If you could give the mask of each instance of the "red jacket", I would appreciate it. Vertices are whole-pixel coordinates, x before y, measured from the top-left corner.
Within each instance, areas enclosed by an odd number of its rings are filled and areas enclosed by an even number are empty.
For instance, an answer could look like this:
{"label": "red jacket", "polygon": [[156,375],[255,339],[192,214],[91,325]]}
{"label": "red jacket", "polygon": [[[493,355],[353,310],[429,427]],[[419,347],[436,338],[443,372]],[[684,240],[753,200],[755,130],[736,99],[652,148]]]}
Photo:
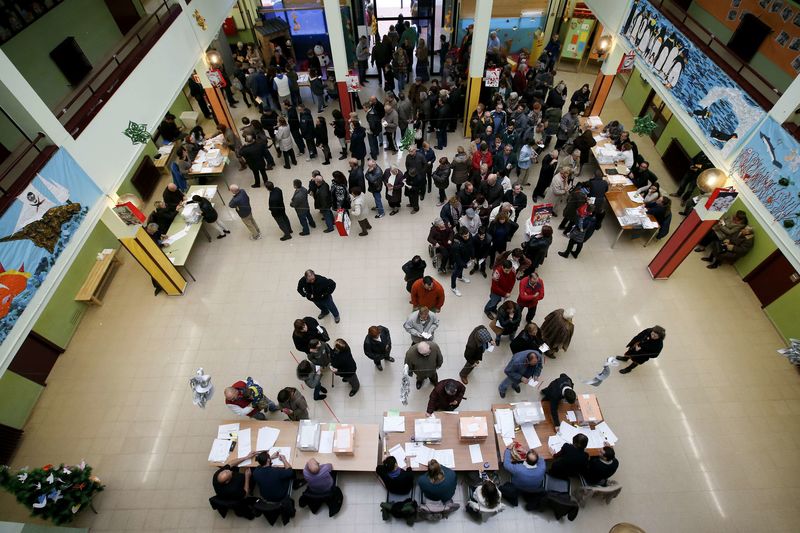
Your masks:
{"label": "red jacket", "polygon": [[516,273],[513,267],[508,274],[504,273],[502,266],[498,265],[494,270],[492,274],[491,292],[504,297],[512,292],[516,281]]}
{"label": "red jacket", "polygon": [[478,150],[473,154],[472,161],[472,169],[479,171],[482,163],[486,163],[491,171],[493,164],[493,159],[492,154],[488,150],[484,153]]}
{"label": "red jacket", "polygon": [[519,296],[517,302],[521,307],[531,308],[532,307],[536,307],[539,301],[544,298],[545,293],[543,280],[540,277],[533,287],[528,286],[530,277],[526,276],[520,281],[519,288]]}
{"label": "red jacket", "polygon": [[[251,401],[246,399],[240,395],[238,399],[232,400],[225,399],[225,403],[235,414],[252,417],[260,411],[253,407]],[[231,386],[237,389],[246,389],[248,385],[243,381],[239,380]]]}

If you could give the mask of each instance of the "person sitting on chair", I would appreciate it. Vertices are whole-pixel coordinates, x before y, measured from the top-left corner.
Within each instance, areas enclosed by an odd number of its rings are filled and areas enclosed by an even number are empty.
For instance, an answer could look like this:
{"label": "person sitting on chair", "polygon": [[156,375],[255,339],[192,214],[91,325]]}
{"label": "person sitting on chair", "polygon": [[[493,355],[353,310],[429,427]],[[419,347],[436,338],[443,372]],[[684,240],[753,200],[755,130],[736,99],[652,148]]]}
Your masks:
{"label": "person sitting on chair", "polygon": [[251,468],[244,468],[243,474],[240,470],[238,465],[256,456],[257,452],[252,452],[246,456],[235,461],[231,464],[227,464],[219,468],[213,475],[212,482],[215,493],[218,497],[228,501],[237,501],[244,500],[250,492]]}
{"label": "person sitting on chair", "polygon": [[587,468],[583,475],[584,480],[590,485],[596,485],[607,486],[607,480],[618,470],[619,463],[615,456],[615,451],[613,447],[609,446],[604,446],[602,456],[590,458]]}
{"label": "person sitting on chair", "polygon": [[572,477],[576,477],[584,473],[588,465],[589,457],[585,450],[588,445],[588,437],[583,434],[576,434],[573,438],[573,442],[564,444],[559,452],[555,455],[549,471],[550,475],[557,478],[567,480]]}
{"label": "person sitting on chair", "polygon": [[504,450],[503,467],[511,476],[510,484],[517,490],[528,493],[534,493],[543,490],[546,468],[545,462],[543,457],[539,456],[535,449],[530,449],[526,452],[524,460],[520,461],[515,461],[512,455],[512,449],[521,447],[515,440]]}
{"label": "person sitting on chair", "polygon": [[445,503],[451,501],[455,492],[458,480],[455,472],[447,467],[440,465],[437,460],[433,459],[427,463],[427,472],[418,478],[418,484],[424,497],[428,499]]}
{"label": "person sitting on chair", "polygon": [[[294,478],[294,473],[291,465],[286,457],[277,452],[271,455],[267,451],[263,451],[254,456],[259,466],[253,470],[252,477],[259,487],[259,491],[262,499],[268,502],[279,502],[286,498],[290,487]],[[282,467],[277,467],[273,466],[273,461],[279,458],[283,465]]]}
{"label": "person sitting on chair", "polygon": [[506,506],[501,501],[502,494],[495,483],[487,478],[485,481],[474,490],[468,503],[466,509],[477,514],[482,513],[496,513],[504,510]]}
{"label": "person sitting on chair", "polygon": [[315,458],[311,458],[307,462],[303,470],[303,475],[308,485],[308,490],[314,493],[321,494],[329,492],[334,487],[334,480],[332,475],[333,469],[330,463],[320,465]]}
{"label": "person sitting on chair", "polygon": [[382,464],[376,467],[376,473],[389,493],[397,495],[408,495],[413,490],[414,480],[414,475],[410,466],[403,468],[398,464],[395,456],[389,456],[384,459]]}

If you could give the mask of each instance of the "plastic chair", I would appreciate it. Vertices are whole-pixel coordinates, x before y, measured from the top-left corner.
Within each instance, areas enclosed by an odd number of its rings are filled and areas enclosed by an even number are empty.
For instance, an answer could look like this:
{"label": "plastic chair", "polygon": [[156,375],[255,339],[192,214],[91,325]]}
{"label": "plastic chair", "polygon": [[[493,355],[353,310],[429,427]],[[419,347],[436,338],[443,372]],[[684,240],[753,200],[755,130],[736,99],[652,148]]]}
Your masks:
{"label": "plastic chair", "polygon": [[465,507],[464,505],[465,510],[469,516],[481,523],[487,522],[489,518],[498,514],[506,508],[501,504],[496,509],[489,511],[478,511],[470,509],[470,503],[472,501],[472,496],[474,492],[480,485],[474,485],[470,483],[465,483],[463,484],[465,492],[464,495]]}
{"label": "plastic chair", "polygon": [[279,517],[282,519],[283,525],[287,525],[290,519],[294,517],[296,513],[294,501],[292,498],[292,483],[288,488],[286,496],[281,501],[270,501],[259,498],[252,506],[258,513],[263,515],[270,525],[274,525]]}
{"label": "plastic chair", "polygon": [[588,484],[581,475],[580,480],[581,485],[575,492],[575,497],[580,506],[584,507],[587,500],[594,496],[599,496],[608,504],[621,493],[622,487],[618,482],[612,480],[608,481],[606,486]]}

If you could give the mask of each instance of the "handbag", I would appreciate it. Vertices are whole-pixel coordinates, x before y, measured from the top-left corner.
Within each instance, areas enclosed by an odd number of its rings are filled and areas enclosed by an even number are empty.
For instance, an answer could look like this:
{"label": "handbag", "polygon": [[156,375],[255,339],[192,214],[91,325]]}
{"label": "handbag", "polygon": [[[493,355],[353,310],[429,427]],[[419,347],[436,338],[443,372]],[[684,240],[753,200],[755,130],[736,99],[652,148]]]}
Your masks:
{"label": "handbag", "polygon": [[577,243],[584,243],[586,235],[586,230],[582,229],[576,224],[570,231],[568,235],[569,239],[574,241]]}
{"label": "handbag", "polygon": [[414,138],[416,140],[421,140],[423,137],[423,132],[421,128],[419,129],[415,129]]}

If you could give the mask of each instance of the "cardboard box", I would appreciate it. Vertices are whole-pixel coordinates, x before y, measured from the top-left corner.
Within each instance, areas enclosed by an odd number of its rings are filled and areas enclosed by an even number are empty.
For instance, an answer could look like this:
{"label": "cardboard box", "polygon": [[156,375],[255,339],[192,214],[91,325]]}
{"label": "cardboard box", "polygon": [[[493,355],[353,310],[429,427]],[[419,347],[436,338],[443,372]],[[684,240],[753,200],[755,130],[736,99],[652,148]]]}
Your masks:
{"label": "cardboard box", "polygon": [[535,424],[545,420],[544,411],[540,402],[522,402],[517,404],[513,407],[513,411],[515,422],[518,425],[529,423]]}
{"label": "cardboard box", "polygon": [[590,423],[595,424],[603,421],[603,416],[596,398],[596,395],[592,394],[580,394],[578,396],[579,410],[584,423]]}
{"label": "cardboard box", "polygon": [[337,454],[354,454],[355,434],[355,426],[351,424],[335,424],[334,435],[333,452]]}
{"label": "cardboard box", "polygon": [[440,419],[433,417],[427,417],[425,418],[415,419],[415,431],[414,438],[415,442],[438,442],[442,440],[442,427]]}
{"label": "cardboard box", "polygon": [[485,417],[461,417],[459,420],[459,439],[467,441],[482,441],[488,438],[488,424]]}
{"label": "cardboard box", "polygon": [[319,446],[321,433],[319,421],[309,420],[301,420],[298,427],[297,440],[296,445],[298,450],[305,451],[319,451]]}

